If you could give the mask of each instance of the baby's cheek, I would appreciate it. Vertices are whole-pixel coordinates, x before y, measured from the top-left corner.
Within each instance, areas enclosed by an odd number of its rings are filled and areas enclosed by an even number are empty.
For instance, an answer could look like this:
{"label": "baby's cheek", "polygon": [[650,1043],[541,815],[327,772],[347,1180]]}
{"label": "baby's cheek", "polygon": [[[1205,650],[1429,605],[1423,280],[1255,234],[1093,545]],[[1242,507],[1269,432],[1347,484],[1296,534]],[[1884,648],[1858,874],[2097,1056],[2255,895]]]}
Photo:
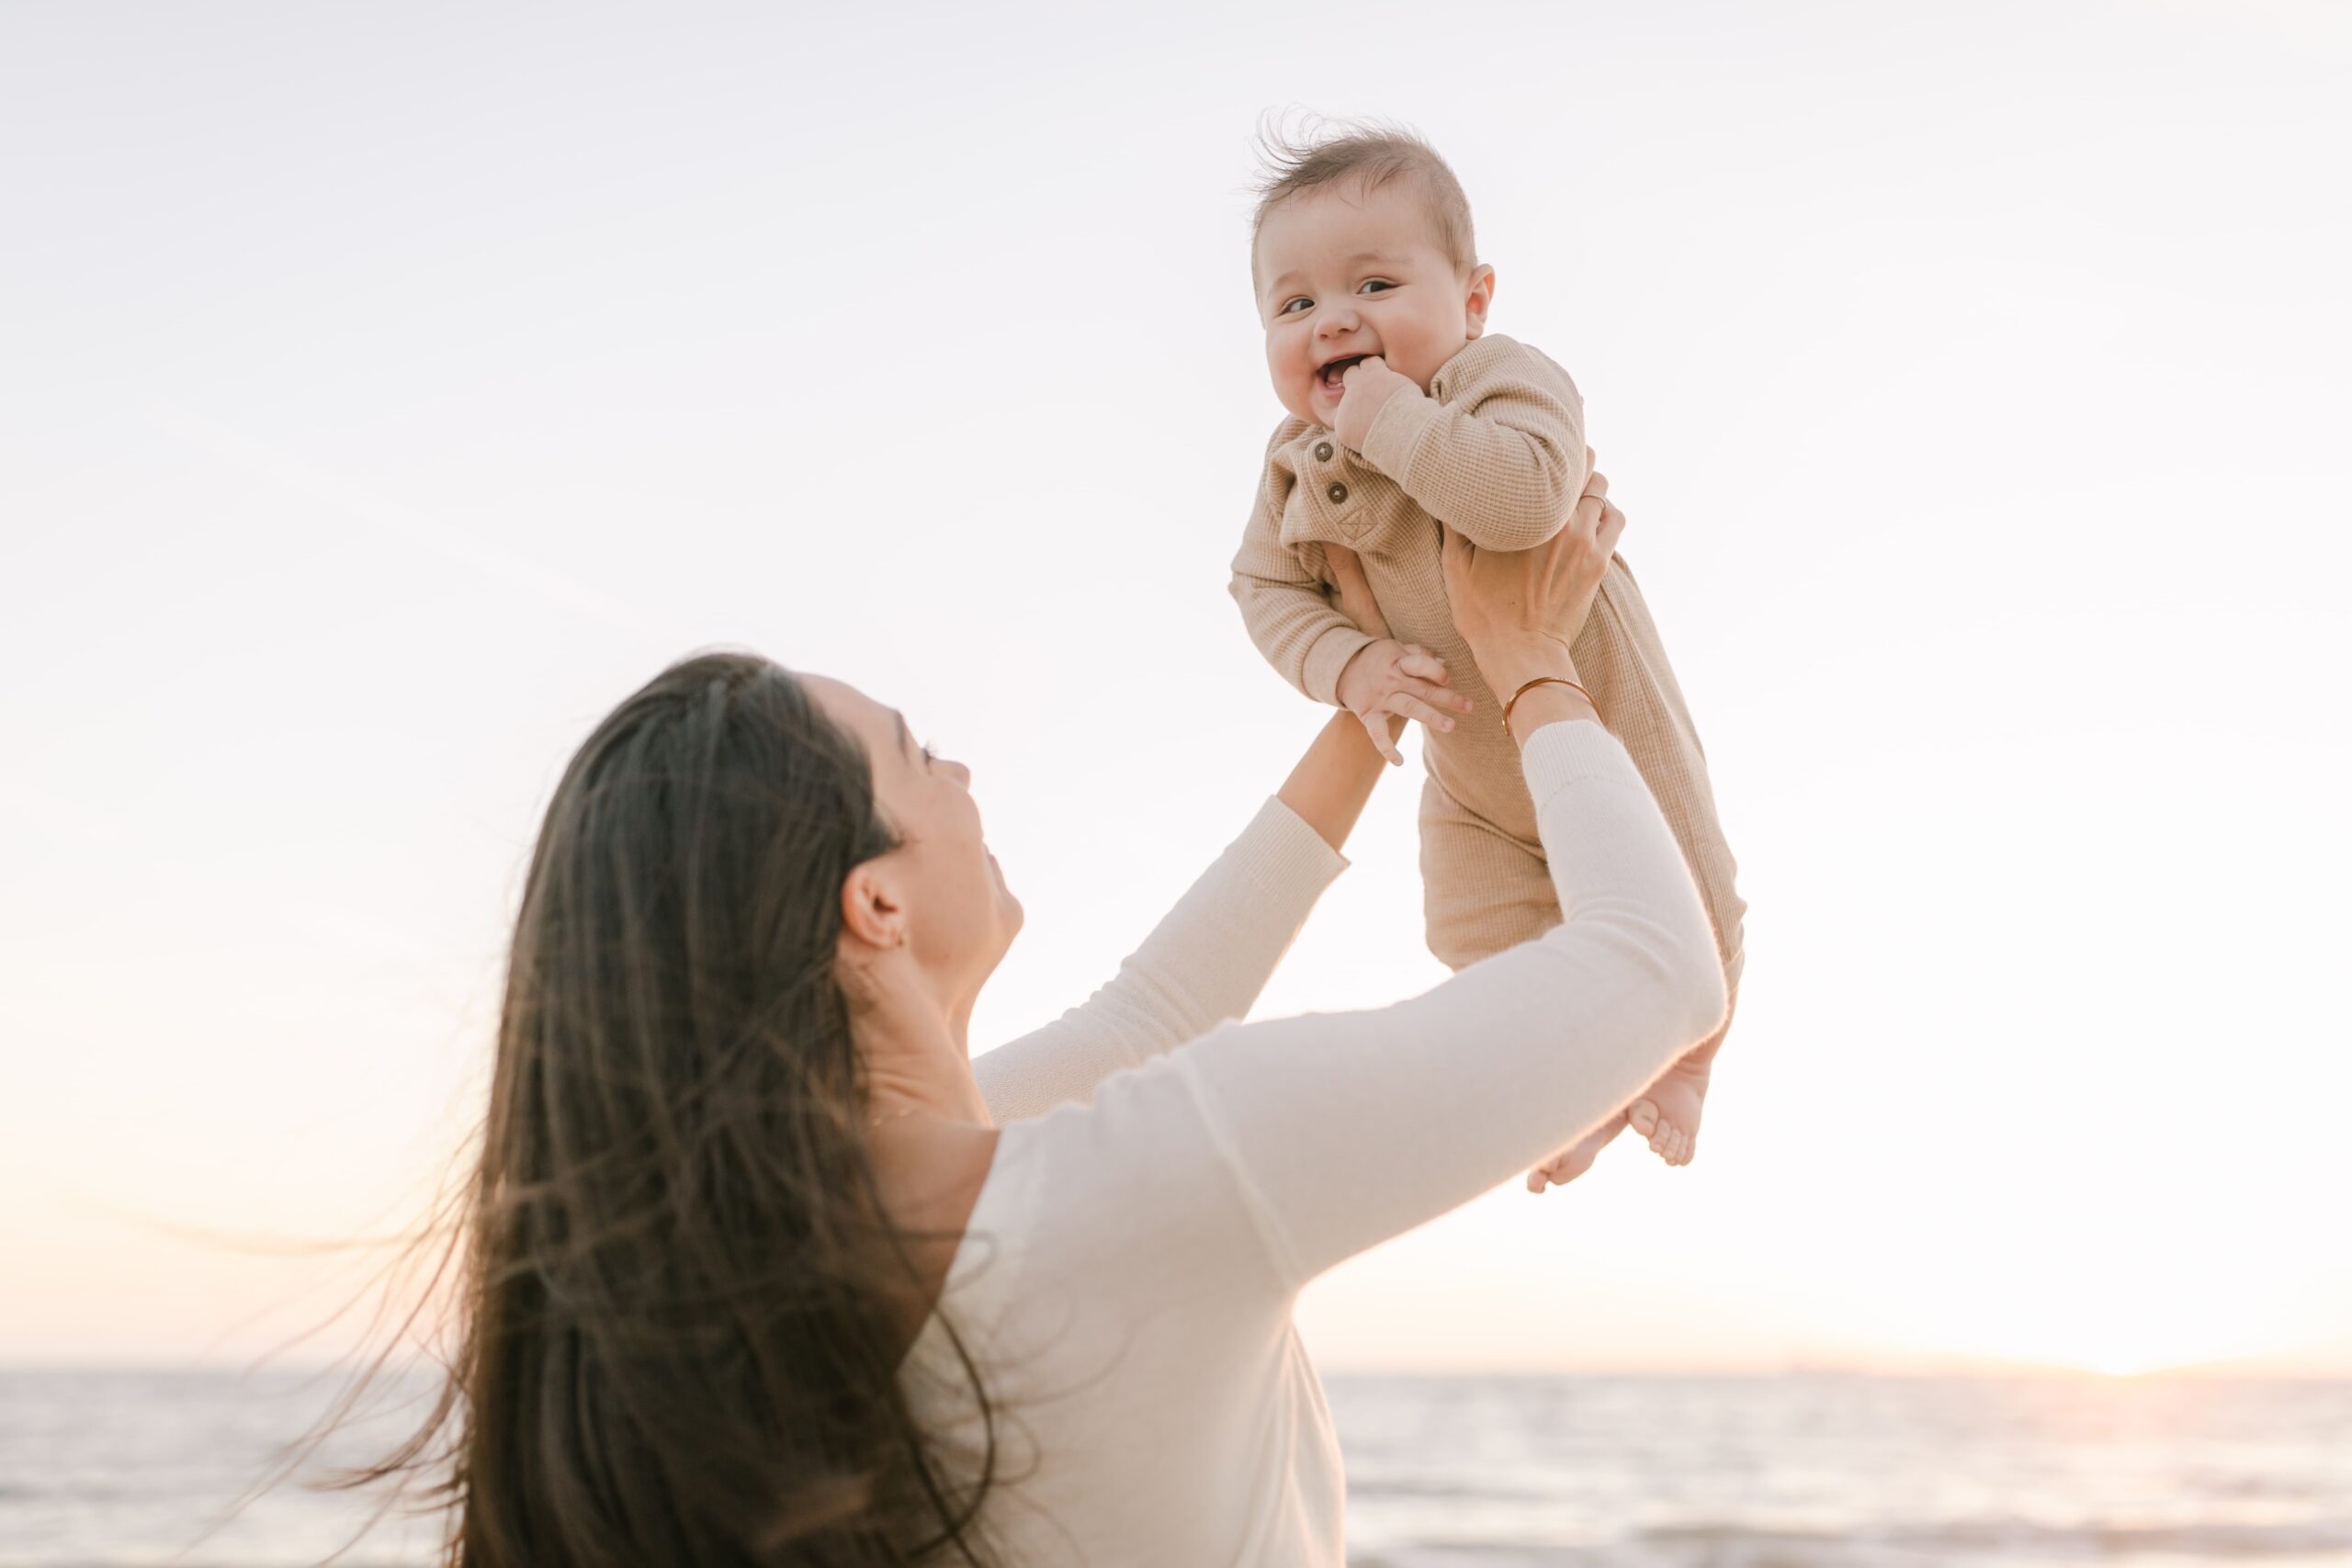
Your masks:
{"label": "baby's cheek", "polygon": [[1286,358],[1269,355],[1270,384],[1278,400],[1285,408],[1296,414],[1310,394],[1306,377]]}

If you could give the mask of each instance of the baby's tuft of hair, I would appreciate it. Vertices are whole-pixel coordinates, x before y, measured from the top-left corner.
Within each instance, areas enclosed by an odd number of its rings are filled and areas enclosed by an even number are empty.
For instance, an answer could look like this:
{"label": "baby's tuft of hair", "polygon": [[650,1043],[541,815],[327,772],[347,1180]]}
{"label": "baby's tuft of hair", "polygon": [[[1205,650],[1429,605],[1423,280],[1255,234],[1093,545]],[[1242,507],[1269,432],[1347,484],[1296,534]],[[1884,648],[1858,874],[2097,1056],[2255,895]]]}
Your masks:
{"label": "baby's tuft of hair", "polygon": [[1298,135],[1262,120],[1255,141],[1262,169],[1252,187],[1258,198],[1250,232],[1253,248],[1267,215],[1280,204],[1306,191],[1340,181],[1354,180],[1363,190],[1375,190],[1407,178],[1419,184],[1441,244],[1459,272],[1466,273],[1476,265],[1472,214],[1465,195],[1452,169],[1426,139],[1408,126],[1372,119],[1333,119],[1312,116]]}

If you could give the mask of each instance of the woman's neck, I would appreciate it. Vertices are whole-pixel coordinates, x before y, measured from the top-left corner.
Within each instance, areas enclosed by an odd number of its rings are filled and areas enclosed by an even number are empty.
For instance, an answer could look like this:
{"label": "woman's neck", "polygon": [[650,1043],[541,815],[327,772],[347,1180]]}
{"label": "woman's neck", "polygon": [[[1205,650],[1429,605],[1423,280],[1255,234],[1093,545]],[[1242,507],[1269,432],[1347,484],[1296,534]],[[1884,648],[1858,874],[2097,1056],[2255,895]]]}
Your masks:
{"label": "woman's neck", "polygon": [[970,999],[940,1010],[925,1008],[893,1009],[888,1018],[872,1020],[862,1044],[867,1080],[870,1122],[897,1121],[914,1114],[943,1121],[990,1125],[990,1119],[970,1067],[968,1046]]}

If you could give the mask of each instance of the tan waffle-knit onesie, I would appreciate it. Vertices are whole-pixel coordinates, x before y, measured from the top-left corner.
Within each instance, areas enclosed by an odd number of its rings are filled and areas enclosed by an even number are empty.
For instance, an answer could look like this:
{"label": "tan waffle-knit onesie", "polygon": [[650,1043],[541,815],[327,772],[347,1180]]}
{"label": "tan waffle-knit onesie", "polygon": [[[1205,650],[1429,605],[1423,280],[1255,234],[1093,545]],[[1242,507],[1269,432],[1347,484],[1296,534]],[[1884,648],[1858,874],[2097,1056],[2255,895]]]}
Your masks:
{"label": "tan waffle-knit onesie", "polygon": [[[1475,703],[1451,733],[1424,729],[1427,773],[1419,815],[1427,944],[1453,969],[1541,934],[1561,920],[1516,747],[1500,726],[1500,700],[1486,686],[1451,615],[1442,573],[1440,518],[1484,549],[1526,549],[1545,541],[1564,525],[1589,477],[1580,394],[1565,370],[1534,348],[1490,333],[1470,342],[1433,376],[1426,397],[1404,388],[1381,408],[1358,454],[1328,429],[1294,417],[1277,427],[1229,586],[1254,641],[1278,671],[1313,700],[1336,705],[1338,678],[1350,658],[1372,640],[1336,608],[1324,546],[1353,547],[1394,637],[1427,648],[1446,663],[1451,687]],[[1620,557],[1612,558],[1572,657],[1606,727],[1621,739],[1658,803],[1698,883],[1734,995],[1743,967],[1743,902],[1735,889],[1736,864],[1719,825],[1700,740],[1636,583]]]}

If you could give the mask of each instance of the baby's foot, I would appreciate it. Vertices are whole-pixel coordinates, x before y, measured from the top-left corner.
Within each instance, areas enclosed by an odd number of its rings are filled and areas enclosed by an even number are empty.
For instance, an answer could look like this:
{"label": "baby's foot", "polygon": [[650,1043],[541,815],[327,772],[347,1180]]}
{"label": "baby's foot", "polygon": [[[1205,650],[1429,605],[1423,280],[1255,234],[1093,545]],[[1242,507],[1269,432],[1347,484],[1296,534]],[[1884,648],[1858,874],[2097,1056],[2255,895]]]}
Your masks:
{"label": "baby's foot", "polygon": [[1711,1077],[1713,1053],[1702,1047],[1683,1056],[1642,1092],[1628,1109],[1626,1119],[1634,1130],[1648,1139],[1650,1147],[1671,1166],[1687,1165],[1693,1157],[1703,1100]]}
{"label": "baby's foot", "polygon": [[1547,1185],[1563,1185],[1581,1175],[1591,1167],[1601,1149],[1626,1129],[1629,1119],[1621,1113],[1592,1132],[1584,1139],[1532,1170],[1526,1179],[1529,1191],[1540,1193]]}

